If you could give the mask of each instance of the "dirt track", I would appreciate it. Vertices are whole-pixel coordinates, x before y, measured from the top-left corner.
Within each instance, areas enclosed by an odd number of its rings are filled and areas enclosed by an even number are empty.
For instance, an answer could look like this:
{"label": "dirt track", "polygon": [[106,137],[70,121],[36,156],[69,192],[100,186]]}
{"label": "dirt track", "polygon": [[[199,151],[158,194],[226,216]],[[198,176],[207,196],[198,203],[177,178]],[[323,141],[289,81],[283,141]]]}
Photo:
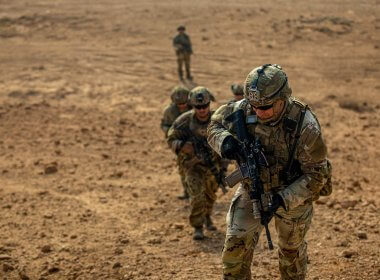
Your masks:
{"label": "dirt track", "polygon": [[[163,107],[169,100],[169,91],[177,84],[175,59],[170,40],[179,24],[186,24],[194,45],[193,70],[196,84],[207,86],[216,96],[220,104],[230,98],[229,85],[241,81],[252,68],[265,63],[279,63],[287,71],[294,94],[310,104],[320,119],[334,167],[334,195],[316,202],[313,226],[308,235],[310,261],[308,279],[380,279],[379,198],[380,118],[380,37],[380,2],[352,0],[282,1],[201,1],[132,1],[110,0],[12,1],[0,0],[0,275],[0,279],[219,279],[221,272],[220,253],[224,238],[224,219],[233,191],[218,200],[215,210],[215,219],[219,230],[215,233],[206,232],[208,238],[202,243],[193,242],[187,220],[188,204],[176,199],[180,186],[173,156],[164,142],[159,123]],[[255,254],[254,275],[259,279],[279,279],[276,253],[269,252],[261,241]]]}

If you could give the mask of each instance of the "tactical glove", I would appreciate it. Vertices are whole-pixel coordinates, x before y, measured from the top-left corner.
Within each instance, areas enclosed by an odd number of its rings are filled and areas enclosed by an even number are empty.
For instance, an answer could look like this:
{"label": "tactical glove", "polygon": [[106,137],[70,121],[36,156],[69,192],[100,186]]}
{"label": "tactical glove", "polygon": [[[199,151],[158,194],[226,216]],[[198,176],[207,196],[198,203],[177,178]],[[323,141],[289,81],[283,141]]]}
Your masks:
{"label": "tactical glove", "polygon": [[232,160],[239,160],[242,156],[241,157],[242,153],[241,148],[239,142],[232,136],[227,136],[224,140],[221,147],[221,154],[223,158],[226,158]]}

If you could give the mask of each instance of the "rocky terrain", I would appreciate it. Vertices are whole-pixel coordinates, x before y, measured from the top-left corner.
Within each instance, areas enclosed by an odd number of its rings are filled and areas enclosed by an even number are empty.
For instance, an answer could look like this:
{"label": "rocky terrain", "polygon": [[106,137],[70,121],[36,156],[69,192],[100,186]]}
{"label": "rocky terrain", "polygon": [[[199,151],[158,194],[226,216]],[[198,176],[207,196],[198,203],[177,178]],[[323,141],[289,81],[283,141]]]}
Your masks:
{"label": "rocky terrain", "polygon": [[[194,83],[208,87],[217,98],[214,109],[232,97],[228,86],[235,82],[242,82],[251,69],[265,63],[280,63],[288,74],[294,95],[308,103],[319,117],[333,166],[334,194],[316,201],[313,225],[307,237],[309,249],[309,279],[380,280],[379,196],[380,134],[380,36],[380,4],[379,0],[315,1],[184,0],[140,1],[60,0],[0,1],[0,279],[204,279],[221,279],[221,251],[224,239],[225,217],[233,191],[224,196],[219,192],[214,217],[218,231],[206,232],[207,238],[202,242],[192,241],[192,231],[187,221],[189,204],[176,198],[181,189],[173,155],[168,149],[159,126],[164,105],[169,102],[170,91],[177,84],[176,63],[171,41],[178,25],[184,24],[192,40],[195,54],[192,58]],[[279,279],[277,253],[268,251],[264,237],[255,252],[252,270],[256,279]]]}

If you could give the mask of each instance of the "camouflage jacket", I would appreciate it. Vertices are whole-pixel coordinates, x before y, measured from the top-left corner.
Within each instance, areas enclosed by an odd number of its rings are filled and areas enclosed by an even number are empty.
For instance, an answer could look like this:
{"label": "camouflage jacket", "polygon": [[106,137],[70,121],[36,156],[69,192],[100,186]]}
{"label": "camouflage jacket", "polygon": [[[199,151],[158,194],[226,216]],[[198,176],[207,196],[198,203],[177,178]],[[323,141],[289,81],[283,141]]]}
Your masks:
{"label": "camouflage jacket", "polygon": [[190,39],[190,38],[187,34],[183,33],[184,34],[179,34],[173,38],[173,45],[176,50],[177,54],[180,53],[188,53],[192,54],[193,53],[192,49],[192,45]]}
{"label": "camouflage jacket", "polygon": [[[260,176],[265,191],[274,191],[279,193],[285,202],[286,210],[292,209],[305,203],[309,203],[319,197],[319,192],[325,184],[330,170],[327,158],[327,149],[321,134],[321,129],[318,120],[311,110],[307,110],[302,124],[300,137],[295,152],[294,160],[300,171],[299,177],[289,185],[286,184],[283,174],[288,163],[290,152],[294,139],[295,130],[293,133],[286,130],[286,125],[285,120],[289,118],[298,121],[302,109],[306,105],[293,98],[292,98],[285,110],[284,114],[279,122],[272,126],[261,124],[257,122],[253,124],[247,124],[248,131],[258,137],[264,150],[269,166],[260,168]],[[248,101],[244,100],[233,103],[229,103],[220,107],[212,117],[208,130],[208,141],[211,147],[219,154],[221,154],[221,147],[224,139],[230,135],[235,135],[232,124],[226,121],[225,117],[231,113],[239,109],[243,109],[246,115],[250,115],[254,114]],[[243,183],[248,187],[247,182]]]}
{"label": "camouflage jacket", "polygon": [[[196,118],[194,110],[191,110],[178,117],[168,131],[167,141],[169,146],[176,154],[181,153],[183,156],[185,167],[189,168],[196,165],[210,168],[205,160],[207,156],[219,170],[221,167],[221,157],[211,149],[207,142],[206,134],[207,128],[211,118],[205,122],[201,122]],[[182,147],[187,142],[192,142],[194,149],[194,154],[192,155],[183,154],[180,152]],[[201,149],[196,148],[200,144]],[[210,118],[211,116],[213,112],[210,112]]]}
{"label": "camouflage jacket", "polygon": [[[176,119],[184,112],[180,112],[178,108],[175,103],[171,103],[171,104],[167,106],[164,110],[163,117],[161,120],[161,124],[160,126],[162,130],[165,134],[165,137],[167,137],[167,132],[168,134],[169,129]],[[187,110],[185,112],[190,110],[191,109],[190,105]]]}

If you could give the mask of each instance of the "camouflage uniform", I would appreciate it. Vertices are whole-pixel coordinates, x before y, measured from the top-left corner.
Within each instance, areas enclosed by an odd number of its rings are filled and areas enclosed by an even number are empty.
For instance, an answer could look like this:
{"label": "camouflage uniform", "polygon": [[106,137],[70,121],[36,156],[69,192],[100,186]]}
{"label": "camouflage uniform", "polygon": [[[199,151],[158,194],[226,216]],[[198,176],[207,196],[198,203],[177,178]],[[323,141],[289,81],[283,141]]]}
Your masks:
{"label": "camouflage uniform", "polygon": [[[161,121],[161,125],[160,126],[166,137],[170,127],[174,122],[181,114],[191,110],[191,106],[187,104],[187,108],[181,112],[177,104],[187,103],[188,99],[188,95],[189,91],[185,88],[180,86],[176,86],[172,91],[171,95],[171,99],[172,103],[167,106],[164,110],[163,117]],[[183,188],[183,196],[178,197],[182,199],[184,198],[188,198],[188,194],[185,179],[184,169],[182,165],[183,159],[182,155],[180,153],[177,157],[178,170]]]}
{"label": "camouflage uniform", "polygon": [[[232,125],[225,120],[226,116],[240,108],[244,110],[246,116],[255,115],[250,101],[262,101],[254,91],[252,94],[252,83],[268,95],[265,88],[269,91],[279,91],[280,97],[287,102],[283,111],[277,121],[267,123],[259,121],[247,125],[249,133],[259,138],[263,147],[269,166],[260,169],[260,178],[266,191],[270,191],[281,195],[284,205],[278,209],[274,216],[276,230],[278,234],[279,258],[279,264],[282,280],[305,279],[307,267],[307,245],[305,241],[305,236],[310,226],[313,214],[313,208],[312,201],[318,198],[329,174],[329,164],[326,156],[327,150],[321,134],[321,129],[317,119],[313,112],[307,108],[302,126],[301,133],[295,154],[295,160],[302,172],[298,179],[289,185],[285,181],[282,173],[287,165],[289,158],[290,148],[294,140],[294,131],[289,133],[287,119],[298,120],[302,110],[306,105],[291,97],[291,91],[285,74],[278,65],[266,65],[263,69],[259,82],[257,73],[260,68],[253,70],[247,78],[245,86],[245,99],[235,103],[230,103],[219,108],[213,116],[208,129],[208,140],[211,147],[220,154],[222,154],[223,142],[228,136],[235,135]],[[263,227],[259,219],[255,219],[252,214],[252,203],[248,191],[250,186],[248,182],[243,182],[237,190],[232,202],[226,219],[227,223],[227,230],[223,253],[223,267],[224,279],[251,279],[251,265],[253,253]],[[275,83],[278,87],[270,88],[271,83]]]}
{"label": "camouflage uniform", "polygon": [[[180,155],[183,160],[182,164],[185,170],[185,179],[190,197],[191,208],[191,212],[189,217],[190,225],[197,229],[201,229],[209,216],[210,217],[214,203],[216,199],[216,193],[218,185],[209,166],[202,160],[202,155],[197,154],[196,148],[193,154],[182,153],[181,149],[187,141],[195,144],[194,141],[203,141],[207,146],[208,151],[211,153],[214,164],[220,169],[220,157],[208,146],[206,138],[206,130],[213,112],[210,111],[208,120],[203,122],[198,120],[194,109],[179,116],[169,130],[167,139],[169,145],[175,153]],[[190,92],[190,97],[195,92],[202,91],[203,87],[197,87]],[[210,103],[210,95],[206,98]],[[191,105],[196,105],[193,101]]]}
{"label": "camouflage uniform", "polygon": [[[190,57],[193,52],[192,49],[192,45],[190,39],[190,37],[185,33],[179,33],[178,35],[174,37],[173,42],[173,46],[175,49],[177,58],[178,70],[178,74],[180,79],[182,80],[183,78],[183,64],[185,64],[186,73],[186,77],[191,80],[192,78],[190,68]],[[183,26],[179,26],[177,30],[179,31],[183,30],[184,32],[185,28]]]}

